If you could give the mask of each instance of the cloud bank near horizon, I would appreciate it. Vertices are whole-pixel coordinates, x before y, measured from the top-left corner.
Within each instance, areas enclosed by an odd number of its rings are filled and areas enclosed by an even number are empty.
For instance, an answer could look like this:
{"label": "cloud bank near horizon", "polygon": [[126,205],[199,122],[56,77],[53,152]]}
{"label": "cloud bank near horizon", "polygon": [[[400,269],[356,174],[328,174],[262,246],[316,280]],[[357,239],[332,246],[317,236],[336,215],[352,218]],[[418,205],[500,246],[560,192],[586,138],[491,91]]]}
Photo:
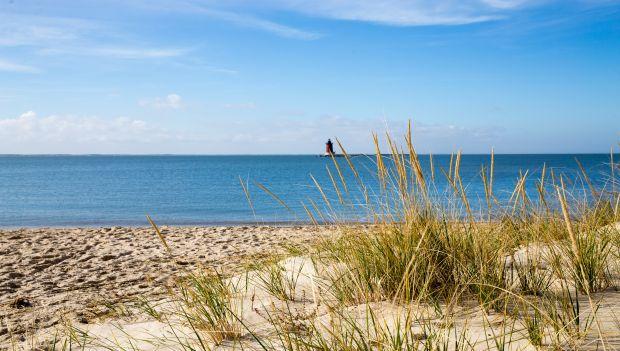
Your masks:
{"label": "cloud bank near horizon", "polygon": [[[417,120],[376,118],[356,119],[335,115],[327,115],[309,118],[284,117],[267,120],[253,119],[210,119],[205,123],[206,129],[188,127],[184,128],[172,127],[154,121],[125,117],[114,117],[59,115],[38,116],[34,111],[27,111],[16,117],[0,119],[0,148],[4,154],[316,154],[322,154],[326,138],[339,139],[350,153],[375,153],[372,134],[376,133],[379,137],[383,151],[388,152],[389,148],[386,142],[386,133],[404,148],[404,137],[411,122],[415,149],[422,154],[448,154],[458,152],[477,154],[488,154],[493,149],[498,153],[580,153],[592,142],[586,135],[576,139],[567,134],[566,140],[551,146],[544,133],[523,143],[520,131],[514,131],[498,126],[467,127],[462,125],[431,123]],[[617,145],[603,145],[601,149],[590,149],[585,152],[604,152],[610,148],[617,149]],[[572,142],[573,148],[565,148]],[[616,133],[619,141],[620,133]]]}
{"label": "cloud bank near horizon", "polygon": [[[103,118],[96,116],[68,116],[52,115],[40,117],[33,111],[28,111],[16,117],[0,119],[0,146],[5,154],[60,154],[64,153],[79,154],[106,153],[150,153],[253,154],[270,153],[296,154],[305,153],[322,153],[323,144],[327,138],[338,138],[352,152],[373,153],[372,132],[378,133],[380,137],[389,132],[397,141],[406,133],[407,121],[376,119],[358,120],[335,116],[324,116],[310,119],[282,118],[270,121],[239,121],[211,122],[206,132],[199,133],[190,129],[170,129],[153,122],[125,117]],[[501,129],[487,128],[469,128],[453,125],[427,124],[413,121],[414,138],[424,152],[431,151],[424,144],[431,140],[446,142],[445,147],[451,147],[463,141],[478,146],[494,140],[502,133]],[[130,146],[136,151],[121,151]],[[248,152],[247,145],[252,145],[252,152]],[[455,151],[445,148],[442,153]]]}

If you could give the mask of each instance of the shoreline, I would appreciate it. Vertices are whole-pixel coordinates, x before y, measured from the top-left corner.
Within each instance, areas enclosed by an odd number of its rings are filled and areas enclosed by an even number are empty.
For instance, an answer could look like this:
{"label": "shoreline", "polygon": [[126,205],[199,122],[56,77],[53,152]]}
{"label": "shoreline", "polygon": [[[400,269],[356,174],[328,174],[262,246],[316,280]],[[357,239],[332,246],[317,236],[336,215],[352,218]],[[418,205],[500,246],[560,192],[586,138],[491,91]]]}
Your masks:
{"label": "shoreline", "polygon": [[[188,228],[215,228],[226,227],[235,228],[258,227],[290,228],[295,227],[306,227],[315,226],[310,222],[224,222],[216,222],[196,223],[178,224],[167,222],[161,222],[155,221],[156,224],[161,227]],[[120,225],[116,224],[72,224],[53,226],[55,225],[27,226],[4,226],[0,225],[0,232],[7,231],[32,230],[50,230],[105,229],[123,228],[130,229],[152,229],[152,226],[146,222],[138,224],[124,224]],[[319,226],[327,226],[332,225],[329,223],[320,223]]]}
{"label": "shoreline", "polygon": [[26,338],[30,333],[55,327],[65,319],[77,323],[89,323],[99,321],[109,313],[110,306],[133,298],[162,296],[173,283],[171,279],[183,272],[204,268],[227,274],[241,269],[251,259],[255,260],[285,252],[285,245],[305,245],[333,232],[333,226],[306,226],[241,225],[237,226],[159,226],[171,251],[170,256],[151,227],[122,227],[40,228],[0,229],[0,329],[0,350],[12,339]]}
{"label": "shoreline", "polygon": [[[309,221],[276,221],[254,222],[215,222],[193,223],[179,223],[158,221],[154,219],[155,224],[159,227],[176,228],[241,228],[241,229],[262,227],[285,228],[325,227],[344,225],[361,225],[363,226],[373,224],[369,221],[353,220],[348,221],[328,222],[317,221],[317,225]],[[146,220],[144,223],[136,224],[95,224],[91,225],[83,224],[71,224],[55,226],[53,225],[31,226],[4,226],[0,225],[0,232],[26,230],[73,230],[82,229],[80,230],[104,229],[109,230],[119,228],[142,230],[154,229]]]}

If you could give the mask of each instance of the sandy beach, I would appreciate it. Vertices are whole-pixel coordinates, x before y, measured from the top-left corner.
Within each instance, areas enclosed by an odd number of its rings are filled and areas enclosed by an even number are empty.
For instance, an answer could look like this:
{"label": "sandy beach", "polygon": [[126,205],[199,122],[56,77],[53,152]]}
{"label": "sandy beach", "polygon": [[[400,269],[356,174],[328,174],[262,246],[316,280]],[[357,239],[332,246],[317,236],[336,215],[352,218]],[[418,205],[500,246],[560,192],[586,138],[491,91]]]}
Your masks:
{"label": "sandy beach", "polygon": [[184,0],[128,1],[0,0],[0,351],[620,351],[620,0],[536,1],[532,0],[238,1]]}
{"label": "sandy beach", "polygon": [[[0,232],[1,267],[0,271],[1,321],[0,350],[48,350],[56,334],[65,339],[73,330],[72,340],[85,342],[79,349],[96,351],[133,348],[139,350],[180,350],[181,345],[202,345],[196,335],[209,339],[209,347],[224,350],[257,349],[281,350],[283,328],[310,328],[323,337],[346,332],[341,322],[366,324],[370,312],[379,327],[392,330],[411,317],[416,321],[409,326],[412,339],[410,343],[431,342],[432,338],[462,335],[474,350],[500,349],[489,344],[510,334],[510,350],[535,350],[526,318],[511,319],[510,314],[484,307],[471,298],[451,307],[414,300],[403,305],[383,298],[362,300],[343,305],[333,293],[330,277],[343,264],[313,259],[302,251],[287,251],[287,247],[311,244],[321,238],[335,237],[336,229],[332,227],[310,227],[239,226],[235,227],[162,227],[161,232],[169,248],[164,245],[152,228],[98,228],[5,230]],[[548,278],[547,299],[573,293],[579,307],[578,318],[584,322],[595,320],[594,327],[579,327],[577,334],[561,334],[580,349],[596,349],[600,341],[615,349],[619,344],[617,334],[620,311],[620,293],[611,286],[589,295],[577,294],[574,289],[565,287],[566,282],[552,273],[553,250],[562,250],[555,244],[531,243],[517,248],[503,259],[502,269],[509,273],[520,267],[538,267]],[[209,314],[194,298],[204,299],[211,295],[197,295],[185,301],[179,294],[179,280],[202,269],[224,273],[226,286],[232,289],[226,304],[237,317],[229,327],[236,331],[220,339],[216,331],[202,325],[198,335],[192,324]],[[617,262],[610,256],[608,271],[610,282],[618,281]],[[540,342],[549,345],[565,342],[548,333],[542,334]],[[279,253],[288,254],[265,266],[247,266],[267,258],[273,259]],[[598,233],[617,234],[619,223],[598,229]],[[519,291],[519,280],[510,279],[509,289]],[[543,331],[554,331],[552,321]],[[147,301],[150,311],[139,304]],[[212,281],[203,288],[218,286]],[[341,308],[335,316],[334,308]]]}
{"label": "sandy beach", "polygon": [[25,340],[32,332],[51,328],[65,320],[75,323],[86,324],[101,320],[111,313],[110,306],[141,296],[152,298],[165,292],[172,276],[178,276],[180,270],[191,270],[202,266],[229,274],[239,269],[252,258],[258,258],[284,251],[283,245],[307,244],[330,232],[330,228],[304,227],[239,226],[235,227],[162,227],[162,232],[172,252],[170,256],[152,228],[137,228],[115,227],[109,228],[33,229],[0,230],[0,349],[10,347],[10,340]]}

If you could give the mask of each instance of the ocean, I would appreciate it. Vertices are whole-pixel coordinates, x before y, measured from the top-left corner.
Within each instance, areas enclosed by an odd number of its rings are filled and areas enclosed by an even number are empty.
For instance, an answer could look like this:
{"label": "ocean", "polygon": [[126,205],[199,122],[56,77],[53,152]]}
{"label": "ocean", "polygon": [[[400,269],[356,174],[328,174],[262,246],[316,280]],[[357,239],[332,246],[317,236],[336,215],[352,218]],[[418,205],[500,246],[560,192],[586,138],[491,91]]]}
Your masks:
{"label": "ocean", "polygon": [[[336,198],[326,168],[330,168],[334,176],[339,181],[332,159],[308,155],[240,156],[117,156],[103,155],[81,156],[37,156],[5,155],[0,157],[0,227],[143,226],[148,225],[145,215],[150,215],[161,225],[208,225],[302,223],[309,220],[302,203],[311,204],[312,199],[321,206],[321,194],[314,185],[311,175],[325,187],[326,196]],[[610,182],[610,154],[548,155],[495,155],[494,192],[499,199],[507,200],[511,195],[520,173],[529,172],[525,190],[532,196],[536,195],[535,183],[545,163],[548,171],[553,169],[556,174],[562,173],[575,180],[581,172],[575,159],[579,160],[594,184],[600,187]],[[489,165],[490,155],[462,155],[460,175],[469,196],[475,204],[485,197],[480,176],[481,165]],[[370,194],[377,192],[379,188],[374,172],[374,157],[358,156],[353,161]],[[442,169],[448,172],[450,155],[433,155],[436,194],[446,192],[448,188]],[[351,171],[342,171],[352,198],[358,199],[361,207],[363,200]],[[429,156],[421,155],[421,161],[427,178],[431,177]],[[257,184],[263,185],[285,203],[286,207],[264,191]],[[247,184],[252,207],[246,197],[240,180]],[[345,158],[338,158],[342,168],[347,169]],[[570,187],[582,188],[581,184],[568,182]],[[355,214],[344,214],[356,221]]]}

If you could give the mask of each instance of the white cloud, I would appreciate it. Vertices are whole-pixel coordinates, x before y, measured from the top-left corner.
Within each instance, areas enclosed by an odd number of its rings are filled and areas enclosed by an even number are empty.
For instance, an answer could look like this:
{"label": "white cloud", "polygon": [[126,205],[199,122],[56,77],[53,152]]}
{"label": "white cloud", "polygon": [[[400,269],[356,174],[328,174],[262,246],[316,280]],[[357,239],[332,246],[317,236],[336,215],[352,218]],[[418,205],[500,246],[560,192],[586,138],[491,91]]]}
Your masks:
{"label": "white cloud", "polygon": [[[106,119],[95,117],[56,116],[38,117],[34,111],[28,111],[16,118],[0,119],[0,136],[3,143],[32,143],[43,144],[65,143],[76,144],[91,143],[138,142],[148,143],[175,138],[170,133],[163,129],[151,126],[145,121],[120,117],[112,119]],[[78,147],[74,152],[80,152]]]}
{"label": "white cloud", "polygon": [[40,71],[37,68],[32,66],[20,64],[5,60],[1,59],[0,60],[0,71],[10,72],[25,73],[37,73]]}
{"label": "white cloud", "polygon": [[177,94],[171,93],[164,97],[160,97],[152,99],[143,99],[138,102],[139,105],[143,107],[151,107],[157,109],[179,109],[183,107],[182,97]]}
{"label": "white cloud", "polygon": [[328,0],[324,1],[304,0],[272,0],[267,3],[276,8],[281,8],[313,16],[334,19],[372,22],[389,25],[406,26],[429,25],[457,25],[488,21],[501,18],[505,15],[504,10],[512,9],[526,5],[536,5],[547,1],[541,0]]}

